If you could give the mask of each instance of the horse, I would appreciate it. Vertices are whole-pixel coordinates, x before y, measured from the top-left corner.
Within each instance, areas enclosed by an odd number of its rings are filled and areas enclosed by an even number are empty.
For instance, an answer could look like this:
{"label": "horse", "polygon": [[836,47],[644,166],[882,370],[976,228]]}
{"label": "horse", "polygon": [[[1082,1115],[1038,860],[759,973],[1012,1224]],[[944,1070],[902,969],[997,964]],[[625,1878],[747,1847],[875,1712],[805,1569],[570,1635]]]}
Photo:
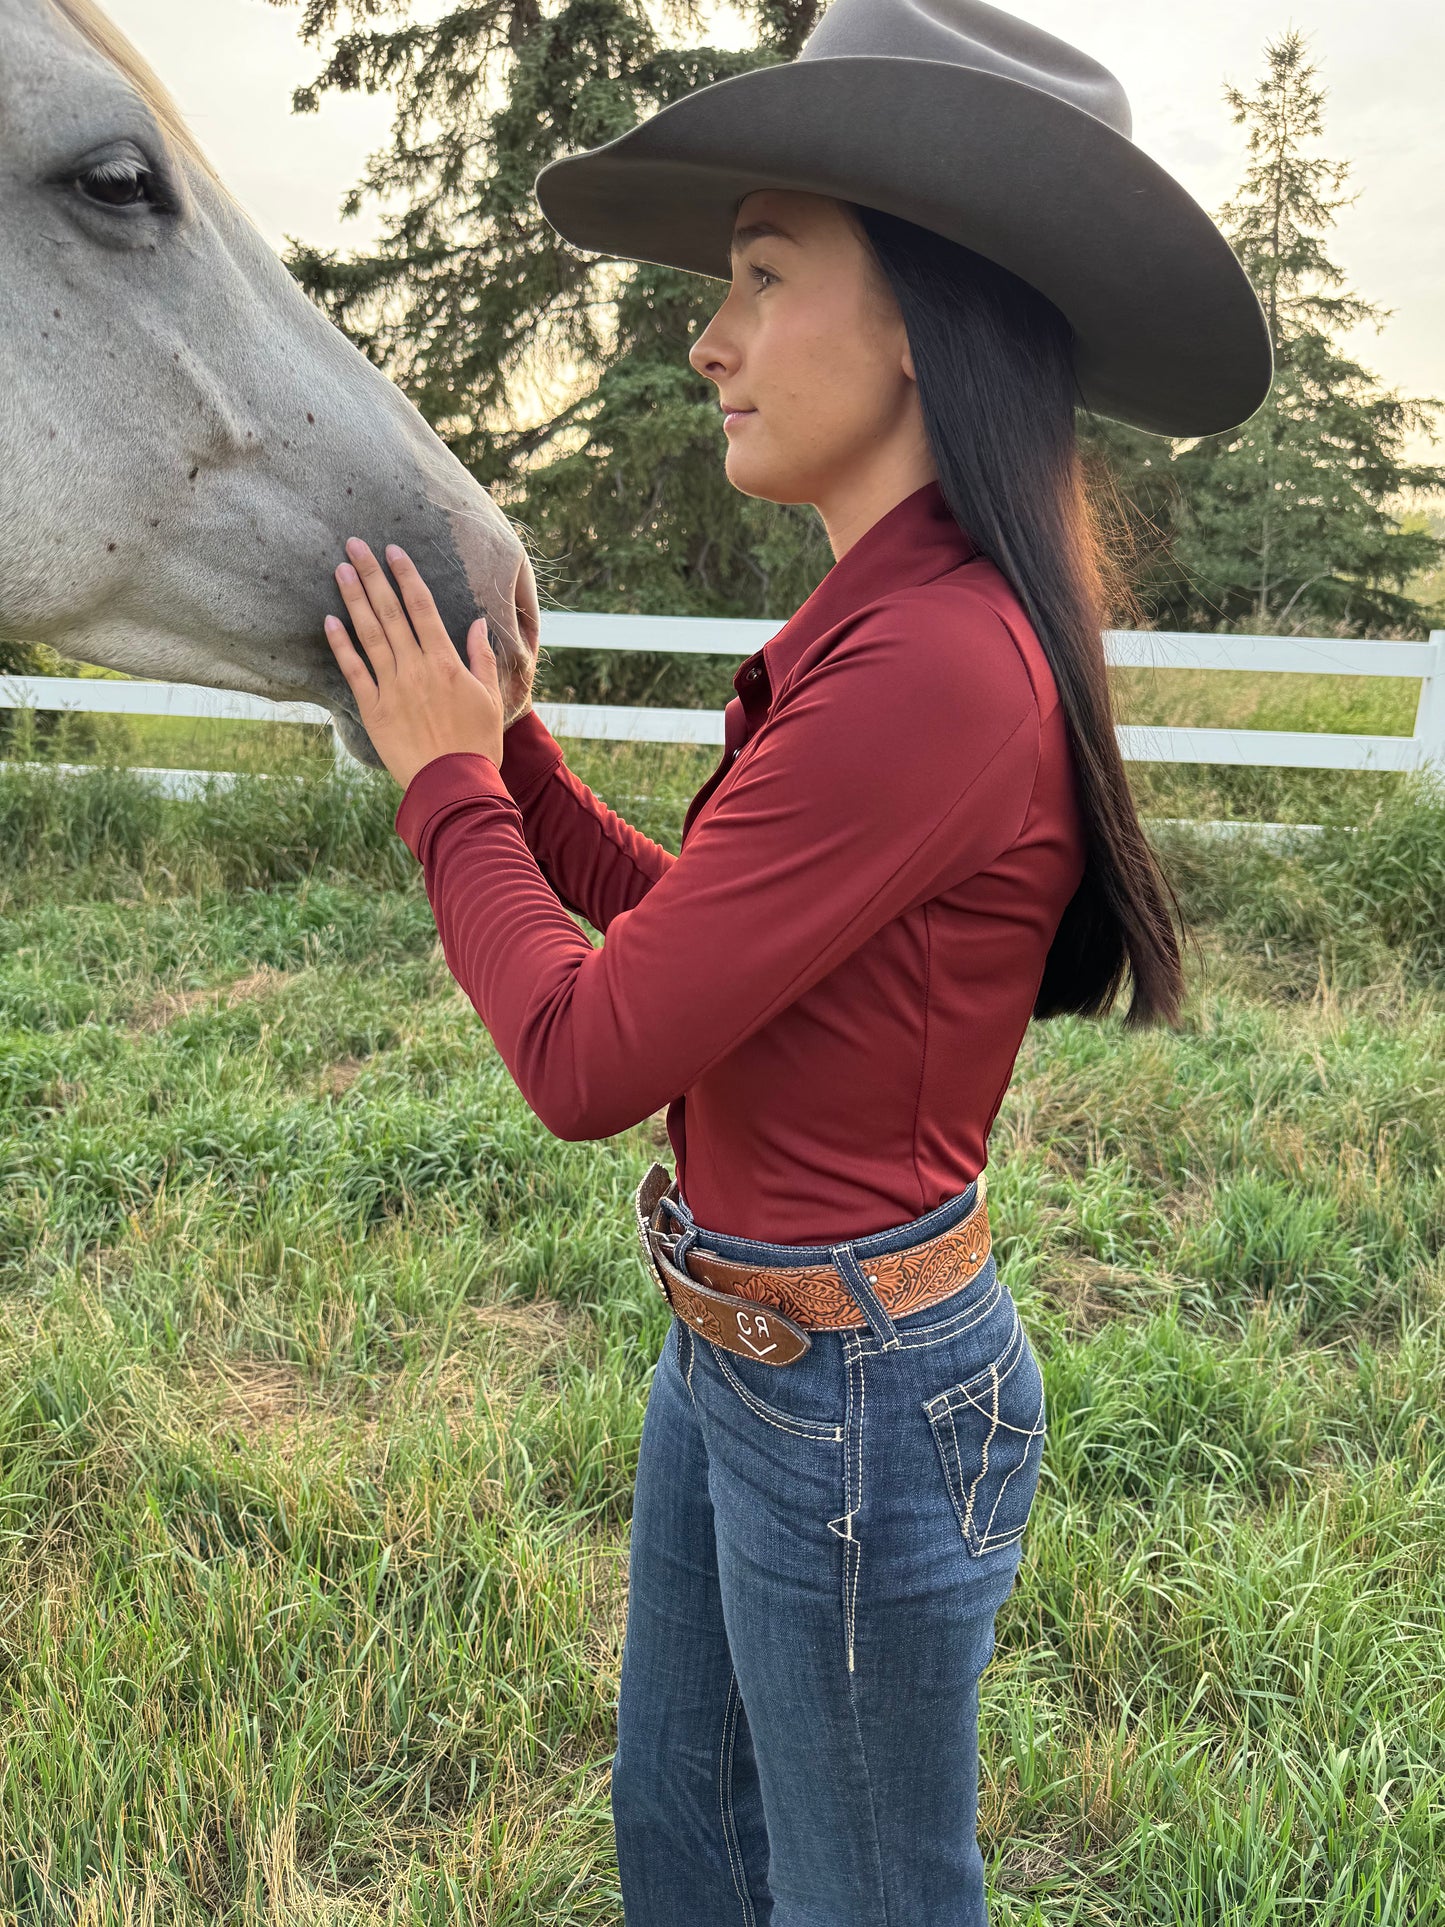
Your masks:
{"label": "horse", "polygon": [[218,177],[154,72],[93,0],[0,0],[0,633],[114,670],[324,706],[353,758],[381,767],[322,628],[326,613],[345,614],[332,574],[349,536],[402,545],[426,578],[459,654],[478,611],[486,615],[509,721],[527,705],[540,630],[535,574],[521,535],[397,387],[312,303]]}

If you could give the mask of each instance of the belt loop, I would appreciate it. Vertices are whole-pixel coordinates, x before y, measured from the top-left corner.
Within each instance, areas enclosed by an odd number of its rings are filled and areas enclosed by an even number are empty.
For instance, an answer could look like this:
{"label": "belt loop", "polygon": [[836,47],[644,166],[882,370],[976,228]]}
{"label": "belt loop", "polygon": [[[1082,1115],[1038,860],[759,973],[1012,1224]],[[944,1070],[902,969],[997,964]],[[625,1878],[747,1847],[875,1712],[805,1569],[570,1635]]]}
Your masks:
{"label": "belt loop", "polygon": [[857,1304],[885,1350],[898,1348],[901,1343],[893,1321],[854,1254],[851,1243],[841,1243],[830,1248],[830,1256]]}
{"label": "belt loop", "polygon": [[694,1220],[689,1206],[678,1196],[673,1195],[671,1187],[658,1198],[657,1208],[673,1217],[677,1221],[687,1227],[693,1226]]}
{"label": "belt loop", "polygon": [[681,1223],[683,1228],[675,1237],[672,1250],[672,1261],[678,1269],[687,1272],[688,1268],[685,1263],[685,1255],[697,1241],[700,1235],[700,1229],[695,1223],[690,1209],[680,1197],[665,1194],[658,1200],[660,1210],[672,1216],[675,1222]]}

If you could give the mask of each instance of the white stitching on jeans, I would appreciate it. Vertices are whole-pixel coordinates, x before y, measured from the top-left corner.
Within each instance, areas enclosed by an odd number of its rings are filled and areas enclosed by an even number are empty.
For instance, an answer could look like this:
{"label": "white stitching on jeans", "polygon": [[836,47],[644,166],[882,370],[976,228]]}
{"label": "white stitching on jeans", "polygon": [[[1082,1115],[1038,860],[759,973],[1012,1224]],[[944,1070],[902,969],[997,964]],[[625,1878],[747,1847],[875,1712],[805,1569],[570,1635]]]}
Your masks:
{"label": "white stitching on jeans", "polygon": [[[684,1322],[674,1314],[673,1320],[676,1356],[690,1399],[696,1409],[696,1400],[693,1394],[691,1379],[694,1346],[691,1332]],[[681,1363],[684,1343],[687,1349],[686,1364]]]}
{"label": "white stitching on jeans", "polygon": [[735,1889],[741,1902],[744,1927],[755,1927],[755,1914],[747,1888],[745,1867],[737,1834],[733,1804],[733,1752],[738,1711],[741,1701],[735,1670],[731,1670],[723,1720],[723,1734],[719,1757],[719,1803],[724,1837]]}
{"label": "white stitching on jeans", "polygon": [[[843,1428],[821,1420],[790,1422],[763,1405],[745,1386],[720,1353],[722,1349],[705,1340],[709,1345],[724,1377],[740,1399],[756,1416],[775,1428],[799,1437],[824,1442],[837,1442],[844,1437]],[[806,1425],[817,1429],[804,1429]]]}
{"label": "white stitching on jeans", "polygon": [[931,1414],[954,1411],[966,1407],[980,1412],[984,1409],[972,1395],[972,1388],[993,1376],[999,1385],[1008,1378],[1027,1355],[1023,1339],[1023,1327],[1016,1313],[1010,1336],[995,1360],[968,1379],[937,1394],[925,1402],[925,1409]]}
{"label": "white stitching on jeans", "polygon": [[[862,1547],[860,1540],[853,1530],[853,1520],[862,1505],[862,1435],[866,1388],[859,1338],[855,1335],[845,1339],[844,1355],[847,1372],[847,1415],[845,1423],[849,1444],[845,1445],[844,1470],[844,1511],[842,1517],[847,1531],[836,1534],[843,1542],[842,1597],[848,1672],[853,1672],[855,1667],[856,1602]],[[855,1367],[858,1381],[858,1415],[854,1422],[854,1383]],[[836,1522],[829,1523],[836,1533]]]}
{"label": "white stitching on jeans", "polygon": [[[866,1375],[862,1350],[858,1353],[859,1402],[856,1495],[856,1510],[861,1511],[863,1502],[863,1440],[866,1399]],[[856,1620],[856,1606],[863,1545],[854,1535],[854,1549],[852,1588],[849,1605],[848,1656],[849,1672],[854,1671]]]}
{"label": "white stitching on jeans", "polygon": [[843,1469],[844,1499],[844,1517],[847,1523],[842,1562],[842,1602],[848,1670],[853,1670],[853,1654],[849,1613],[849,1587],[851,1563],[856,1545],[852,1527],[854,1509],[853,1494],[853,1452],[855,1448],[856,1432],[853,1417],[854,1366],[856,1361],[856,1341],[849,1337],[844,1344],[847,1385],[847,1403],[845,1423],[846,1439]]}
{"label": "white stitching on jeans", "polygon": [[[1029,1449],[1034,1439],[1044,1435],[1046,1427],[1041,1421],[1044,1415],[1044,1400],[1042,1392],[1034,1423],[1025,1436],[1022,1428],[1009,1426],[1005,1420],[1005,1429],[1010,1429],[1027,1438],[1023,1456],[1018,1464],[1003,1478],[990,1511],[988,1522],[979,1535],[981,1546],[986,1546],[992,1535],[992,1524],[1007,1485],[1029,1462]],[[1002,1534],[997,1536],[1001,1542],[1014,1534]],[[1023,1527],[1018,1529],[1021,1536]]]}
{"label": "white stitching on jeans", "polygon": [[[940,1405],[935,1416],[952,1415],[964,1410],[993,1413],[993,1393],[991,1389],[988,1407],[983,1406],[972,1394],[962,1397],[949,1398]],[[997,1422],[1003,1429],[1012,1431],[1024,1436],[1032,1436],[1036,1430],[1037,1413],[1034,1422],[1027,1427],[1016,1425],[1000,1418]],[[995,1374],[997,1385],[1002,1385],[1016,1368],[1018,1360],[1002,1371],[992,1368]]]}
{"label": "white stitching on jeans", "polygon": [[[878,1892],[883,1892],[882,1864],[875,1796],[859,1717],[854,1684],[854,1622],[849,1610],[848,1579],[849,1547],[854,1551],[854,1598],[855,1602],[857,1566],[861,1559],[861,1542],[851,1534],[852,1514],[861,1506],[863,1462],[861,1416],[866,1387],[861,1337],[856,1332],[844,1341],[844,1356],[848,1371],[849,1405],[849,1423],[851,1428],[853,1375],[855,1364],[858,1370],[860,1423],[855,1432],[857,1440],[857,1499],[849,1489],[854,1459],[845,1453],[845,1519],[849,1526],[849,1534],[844,1546],[844,1601],[848,1622],[848,1692],[854,1735],[867,1786],[869,1826],[873,1868]],[[883,1902],[885,1914],[889,1911],[885,1897]]]}
{"label": "white stitching on jeans", "polygon": [[[1016,1314],[1013,1331],[999,1358],[1011,1358],[1003,1372],[998,1369],[998,1360],[960,1385],[951,1387],[924,1402],[924,1410],[937,1435],[946,1416],[953,1448],[951,1455],[940,1446],[946,1485],[965,1537],[977,1555],[1021,1540],[1026,1525],[996,1534],[991,1528],[1006,1486],[1017,1473],[1026,1469],[1029,1461],[1028,1445],[1046,1433],[1044,1419],[1045,1401],[1041,1386],[1039,1405],[1031,1426],[1025,1429],[1000,1418],[998,1406],[999,1386],[1030,1353],[1021,1319]],[[974,1524],[973,1509],[978,1486],[987,1473],[990,1447],[1000,1428],[1027,1440],[1022,1459],[1002,1480],[986,1522],[980,1527]],[[981,1450],[981,1467],[968,1486],[966,1501],[960,1487],[963,1459],[956,1427],[956,1414],[963,1409],[989,1413],[991,1424]],[[987,1408],[972,1393],[988,1377],[991,1393]]]}
{"label": "white stitching on jeans", "polygon": [[[989,1448],[998,1429],[999,1420],[998,1414],[999,1378],[996,1366],[991,1366],[991,1426],[982,1444],[980,1469],[969,1486],[963,1524],[963,1530],[966,1536],[972,1524],[974,1501],[978,1485],[987,1474]],[[957,1443],[954,1409],[950,1408],[949,1415],[951,1428],[954,1432],[956,1451]]]}
{"label": "white stitching on jeans", "polygon": [[726,1779],[729,1731],[735,1675],[730,1669],[728,1689],[725,1694],[723,1718],[721,1722],[717,1774],[718,1806],[725,1847],[736,1888],[736,1865],[727,1823]]}
{"label": "white stitching on jeans", "polygon": [[[968,1538],[975,1489],[986,1468],[988,1448],[997,1427],[992,1428],[983,1447],[983,1468],[970,1485],[966,1505],[963,1500],[955,1473],[955,1464],[961,1472],[962,1458],[956,1430],[954,1409],[949,1409],[936,1415],[935,1421],[947,1416],[953,1443],[953,1455],[943,1452],[945,1478],[950,1498],[959,1519],[963,1535],[977,1555],[994,1548],[989,1545],[990,1536],[987,1529],[977,1534],[977,1546]],[[998,1544],[1007,1543],[1005,1536],[999,1536]],[[1021,1537],[1024,1528],[1020,1527],[1015,1537]],[[990,1523],[996,1508],[996,1503],[990,1514]]]}

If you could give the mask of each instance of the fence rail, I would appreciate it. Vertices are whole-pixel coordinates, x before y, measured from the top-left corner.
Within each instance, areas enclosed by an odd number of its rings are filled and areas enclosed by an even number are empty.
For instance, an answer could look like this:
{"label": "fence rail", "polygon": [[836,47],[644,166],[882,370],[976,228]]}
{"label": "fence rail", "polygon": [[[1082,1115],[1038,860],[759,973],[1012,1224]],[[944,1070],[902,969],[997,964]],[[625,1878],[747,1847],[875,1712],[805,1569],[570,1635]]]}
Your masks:
{"label": "fence rail", "polygon": [[[1418,678],[1421,692],[1410,737],[1129,725],[1118,728],[1122,753],[1127,760],[1328,769],[1407,770],[1445,767],[1445,629],[1420,642],[1200,634],[1191,632],[1107,631],[1105,651],[1111,666]],[[98,678],[0,677],[0,706],[205,719],[330,723],[329,711],[310,701],[284,701],[193,684]],[[543,646],[747,657],[784,625],[768,620],[549,612],[544,618]],[[558,736],[720,746],[724,739],[723,711],[537,702],[538,717]],[[148,772],[158,779],[203,778],[206,772]],[[191,791],[172,782],[176,794]]]}

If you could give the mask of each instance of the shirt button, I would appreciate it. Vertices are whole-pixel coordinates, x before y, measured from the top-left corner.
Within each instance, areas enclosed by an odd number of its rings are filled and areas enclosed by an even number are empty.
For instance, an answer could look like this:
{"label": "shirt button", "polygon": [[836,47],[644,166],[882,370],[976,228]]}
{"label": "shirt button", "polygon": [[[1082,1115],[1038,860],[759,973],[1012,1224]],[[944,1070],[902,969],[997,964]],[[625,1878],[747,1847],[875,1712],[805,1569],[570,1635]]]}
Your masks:
{"label": "shirt button", "polygon": [[730,755],[735,759],[740,753],[740,747],[738,748],[734,748]]}
{"label": "shirt button", "polygon": [[747,671],[745,680],[749,682],[756,681],[761,673],[761,667],[755,665]]}

